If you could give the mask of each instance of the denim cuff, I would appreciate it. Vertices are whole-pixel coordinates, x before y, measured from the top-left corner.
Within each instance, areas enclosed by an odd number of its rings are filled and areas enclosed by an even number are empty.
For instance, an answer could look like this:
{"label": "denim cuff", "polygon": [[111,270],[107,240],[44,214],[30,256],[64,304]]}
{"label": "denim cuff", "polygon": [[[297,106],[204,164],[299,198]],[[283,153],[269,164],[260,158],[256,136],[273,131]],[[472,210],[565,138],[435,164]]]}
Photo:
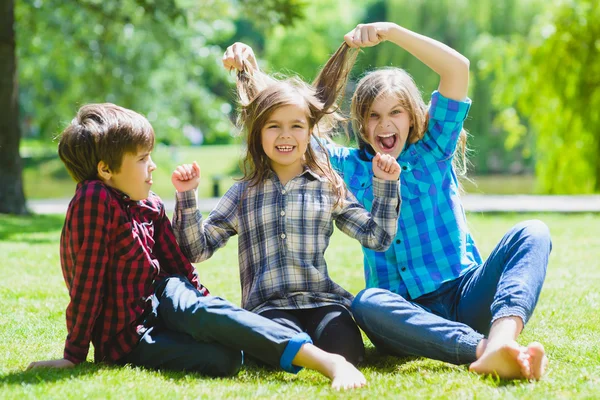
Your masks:
{"label": "denim cuff", "polygon": [[476,353],[477,346],[482,339],[484,339],[483,335],[475,331],[471,331],[461,336],[458,342],[457,349],[457,364],[465,364],[474,362],[477,358]]}
{"label": "denim cuff", "polygon": [[291,338],[286,347],[280,359],[280,365],[285,371],[296,374],[303,368],[299,367],[292,364],[292,362],[298,352],[302,346],[307,343],[313,343],[309,335],[305,333],[300,333],[295,336]]}
{"label": "denim cuff", "polygon": [[521,317],[524,327],[526,325],[530,317],[530,313],[528,313],[526,308],[516,304],[510,305],[505,305],[500,306],[497,310],[492,310],[492,318],[490,324],[490,326],[497,320],[501,318],[508,317]]}

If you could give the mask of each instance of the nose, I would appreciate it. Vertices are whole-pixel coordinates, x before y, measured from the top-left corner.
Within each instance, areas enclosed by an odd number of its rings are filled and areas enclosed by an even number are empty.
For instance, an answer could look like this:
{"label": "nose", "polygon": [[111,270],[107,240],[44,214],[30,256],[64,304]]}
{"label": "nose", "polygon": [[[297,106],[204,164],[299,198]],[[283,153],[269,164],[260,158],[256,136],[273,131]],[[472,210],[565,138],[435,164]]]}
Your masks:
{"label": "nose", "polygon": [[280,134],[279,137],[282,138],[289,138],[291,137],[291,133],[289,129],[287,128],[283,128],[285,129],[282,129]]}
{"label": "nose", "polygon": [[380,117],[379,125],[382,127],[386,127],[389,123],[389,121],[387,117],[382,117],[381,119]]}
{"label": "nose", "polygon": [[157,167],[153,160],[150,157],[149,170],[150,171],[152,171],[156,170]]}

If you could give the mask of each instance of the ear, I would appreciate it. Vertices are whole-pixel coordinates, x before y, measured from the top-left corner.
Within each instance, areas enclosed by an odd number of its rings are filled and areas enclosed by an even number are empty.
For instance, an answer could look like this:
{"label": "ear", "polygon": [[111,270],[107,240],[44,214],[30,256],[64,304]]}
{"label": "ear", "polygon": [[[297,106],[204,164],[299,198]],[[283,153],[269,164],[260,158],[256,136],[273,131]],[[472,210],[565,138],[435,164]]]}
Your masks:
{"label": "ear", "polygon": [[97,168],[98,177],[102,180],[104,181],[108,181],[110,180],[112,176],[112,172],[107,164],[103,161],[99,161]]}

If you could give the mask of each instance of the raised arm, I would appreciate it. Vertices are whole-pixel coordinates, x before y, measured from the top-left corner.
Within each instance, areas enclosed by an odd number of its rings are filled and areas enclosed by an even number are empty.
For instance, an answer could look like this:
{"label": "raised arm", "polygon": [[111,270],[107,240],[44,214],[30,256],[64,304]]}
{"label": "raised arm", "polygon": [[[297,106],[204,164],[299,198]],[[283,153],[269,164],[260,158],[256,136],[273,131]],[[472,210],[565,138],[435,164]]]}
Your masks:
{"label": "raised arm", "polygon": [[177,191],[175,210],[172,222],[173,231],[183,254],[192,262],[199,262],[210,258],[215,251],[224,246],[230,237],[237,234],[238,199],[237,184],[229,189],[206,220],[204,221],[200,212],[197,208],[196,191],[200,177],[200,169],[196,162],[192,164],[187,164],[177,167],[172,176],[172,182]]}
{"label": "raised arm", "polygon": [[409,30],[394,23],[386,22],[378,22],[367,24],[359,24],[355,29],[344,36],[344,40],[351,47],[369,47],[374,46],[384,41],[389,41],[404,49],[416,57],[439,75],[440,79],[438,90],[443,96],[454,100],[461,101],[467,97],[469,78],[469,60],[458,52],[446,45],[436,40]]}

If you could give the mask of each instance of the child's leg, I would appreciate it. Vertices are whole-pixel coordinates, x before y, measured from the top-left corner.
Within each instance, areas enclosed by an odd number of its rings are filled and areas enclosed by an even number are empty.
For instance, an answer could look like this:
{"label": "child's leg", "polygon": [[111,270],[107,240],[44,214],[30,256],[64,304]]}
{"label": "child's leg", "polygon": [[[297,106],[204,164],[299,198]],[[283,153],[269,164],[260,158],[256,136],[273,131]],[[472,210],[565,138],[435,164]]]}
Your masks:
{"label": "child's leg", "polygon": [[[278,366],[289,372],[297,372],[302,366],[318,370],[330,378],[334,388],[348,388],[364,386],[364,378],[361,373],[339,356],[322,351],[311,344],[310,337],[304,333],[298,333],[263,317],[235,306],[223,299],[213,296],[203,297],[184,277],[175,276],[166,279],[156,292],[159,301],[158,316],[163,324],[169,329],[188,334],[198,341],[219,343],[229,348],[243,351],[267,364]],[[345,378],[339,376],[343,371]]]}
{"label": "child's leg", "polygon": [[352,305],[352,310],[357,323],[365,332],[376,346],[396,355],[407,356],[421,356],[456,364],[470,363],[476,360],[476,353],[477,347],[484,337],[467,325],[446,319],[432,313],[416,303],[408,301],[401,296],[384,289],[371,288],[362,291],[357,295]]}
{"label": "child's leg", "polygon": [[[549,254],[552,246],[547,226],[539,220],[522,222],[508,232],[494,250],[484,265],[466,279],[461,289],[461,296],[457,310],[457,319],[485,333],[489,332],[489,339],[478,355],[478,361],[472,365],[472,371],[484,373],[490,373],[496,370],[499,375],[506,377],[530,377],[538,379],[542,376],[547,362],[542,345],[535,342],[524,348],[517,345],[515,340],[531,316],[537,303],[545,277]],[[524,367],[524,371],[518,373],[520,365]],[[529,361],[524,364],[519,357]]]}
{"label": "child's leg", "polygon": [[192,371],[211,376],[233,376],[238,372],[242,364],[242,351],[234,350],[215,342],[209,343],[197,341],[187,334],[161,329],[152,328],[144,335],[133,351],[119,361],[120,364],[131,364],[156,369],[164,369],[178,371]]}
{"label": "child's leg", "polygon": [[308,333],[313,340],[314,345],[328,352],[341,355],[347,360],[355,365],[364,359],[364,345],[360,331],[357,326],[350,313],[346,308],[340,305],[332,305],[302,311],[310,314],[307,319],[306,328]]}
{"label": "child's leg", "polygon": [[303,322],[301,320],[297,315],[299,310],[291,310],[271,309],[259,313],[259,315],[286,327],[296,332],[300,333],[305,331]]}

